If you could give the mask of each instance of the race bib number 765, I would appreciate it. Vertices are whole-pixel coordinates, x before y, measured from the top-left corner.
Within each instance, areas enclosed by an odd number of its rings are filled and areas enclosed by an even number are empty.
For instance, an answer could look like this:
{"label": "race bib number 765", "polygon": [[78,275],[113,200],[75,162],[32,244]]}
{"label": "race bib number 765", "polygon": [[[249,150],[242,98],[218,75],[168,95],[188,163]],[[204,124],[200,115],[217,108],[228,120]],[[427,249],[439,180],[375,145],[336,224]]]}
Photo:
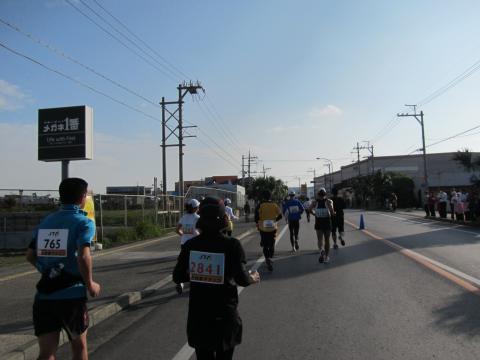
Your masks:
{"label": "race bib number 765", "polygon": [[67,257],[67,249],[69,229],[39,229],[37,239],[37,256],[42,257]]}
{"label": "race bib number 765", "polygon": [[215,284],[224,284],[225,260],[225,255],[222,253],[213,253],[197,251],[190,251],[190,282],[197,282]]}

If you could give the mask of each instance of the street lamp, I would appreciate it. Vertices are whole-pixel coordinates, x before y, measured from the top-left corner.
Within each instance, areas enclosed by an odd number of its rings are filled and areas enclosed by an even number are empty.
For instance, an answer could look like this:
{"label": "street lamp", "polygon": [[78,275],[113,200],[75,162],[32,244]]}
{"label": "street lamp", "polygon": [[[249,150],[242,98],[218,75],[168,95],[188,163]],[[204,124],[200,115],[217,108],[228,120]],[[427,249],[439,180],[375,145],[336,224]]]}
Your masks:
{"label": "street lamp", "polygon": [[332,189],[332,180],[333,164],[332,160],[327,158],[322,157],[318,157],[315,159],[320,160],[322,160],[330,162],[324,166],[328,166],[329,170],[329,179],[330,193]]}

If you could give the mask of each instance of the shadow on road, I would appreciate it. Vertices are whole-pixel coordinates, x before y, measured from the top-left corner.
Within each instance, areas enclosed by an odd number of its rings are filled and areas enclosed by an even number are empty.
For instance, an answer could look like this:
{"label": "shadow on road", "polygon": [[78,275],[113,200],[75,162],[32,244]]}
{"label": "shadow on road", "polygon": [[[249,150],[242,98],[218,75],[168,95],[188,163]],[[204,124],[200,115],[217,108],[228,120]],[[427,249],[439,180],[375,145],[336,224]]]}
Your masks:
{"label": "shadow on road", "polygon": [[451,302],[447,305],[434,310],[433,313],[435,320],[434,325],[441,328],[444,328],[451,333],[455,335],[466,335],[470,337],[476,337],[480,336],[480,298],[478,293],[465,292],[457,296],[451,298]]}

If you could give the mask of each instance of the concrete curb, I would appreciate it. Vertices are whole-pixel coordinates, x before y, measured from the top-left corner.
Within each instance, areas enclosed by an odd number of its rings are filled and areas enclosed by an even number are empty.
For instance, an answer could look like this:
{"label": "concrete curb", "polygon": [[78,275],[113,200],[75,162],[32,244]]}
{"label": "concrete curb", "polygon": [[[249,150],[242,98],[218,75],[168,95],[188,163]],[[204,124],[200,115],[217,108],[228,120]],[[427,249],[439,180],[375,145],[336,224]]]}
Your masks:
{"label": "concrete curb", "polygon": [[[140,291],[129,292],[119,295],[113,302],[102,305],[89,311],[89,320],[90,324],[89,328],[91,328],[141,300],[146,298],[154,294],[158,290],[172,281],[172,276],[170,275]],[[36,339],[28,342],[20,346],[16,349],[0,356],[0,360],[33,360],[37,358],[39,351],[38,341]],[[68,342],[68,337],[65,331],[63,329],[60,335],[59,347]],[[256,229],[251,229],[244,232],[236,237],[240,240],[250,235],[256,231]]]}

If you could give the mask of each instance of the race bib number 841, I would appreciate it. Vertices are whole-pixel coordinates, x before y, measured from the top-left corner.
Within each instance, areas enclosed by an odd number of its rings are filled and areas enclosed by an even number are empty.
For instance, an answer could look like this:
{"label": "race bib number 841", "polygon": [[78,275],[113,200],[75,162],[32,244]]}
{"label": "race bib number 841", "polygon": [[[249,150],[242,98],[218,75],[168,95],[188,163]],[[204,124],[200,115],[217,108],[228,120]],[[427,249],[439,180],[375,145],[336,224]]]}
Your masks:
{"label": "race bib number 841", "polygon": [[225,256],[223,253],[214,253],[195,251],[190,251],[190,282],[196,282],[214,284],[224,284]]}
{"label": "race bib number 841", "polygon": [[37,256],[41,257],[67,257],[67,249],[69,229],[39,229],[37,239]]}

